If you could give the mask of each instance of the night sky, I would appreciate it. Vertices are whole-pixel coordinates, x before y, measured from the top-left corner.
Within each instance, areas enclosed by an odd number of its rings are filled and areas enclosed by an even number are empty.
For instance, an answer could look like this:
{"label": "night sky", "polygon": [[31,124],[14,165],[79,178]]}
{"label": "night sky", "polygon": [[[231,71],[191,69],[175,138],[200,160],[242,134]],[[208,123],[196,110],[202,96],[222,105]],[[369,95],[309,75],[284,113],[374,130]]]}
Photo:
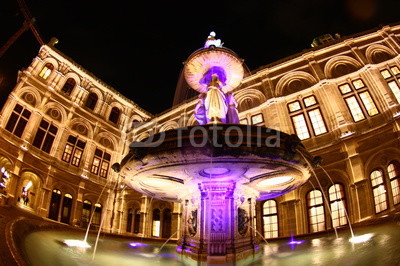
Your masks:
{"label": "night sky", "polygon": [[[250,71],[309,48],[313,38],[327,33],[347,36],[386,25],[400,22],[400,0],[294,0],[188,1],[107,1],[103,4],[99,1],[75,0],[66,1],[24,0],[31,14],[36,20],[35,24],[45,44],[54,36],[60,41],[55,47],[100,79],[114,88],[152,114],[157,114],[171,107],[184,62],[192,52],[202,47],[209,33],[214,30],[226,47],[235,51],[244,60]],[[1,106],[15,84],[18,70],[26,68],[37,54],[40,46],[32,33],[30,29],[22,34],[0,59],[0,74]],[[0,48],[22,26],[24,18],[19,9],[17,0],[1,0],[0,5]]]}

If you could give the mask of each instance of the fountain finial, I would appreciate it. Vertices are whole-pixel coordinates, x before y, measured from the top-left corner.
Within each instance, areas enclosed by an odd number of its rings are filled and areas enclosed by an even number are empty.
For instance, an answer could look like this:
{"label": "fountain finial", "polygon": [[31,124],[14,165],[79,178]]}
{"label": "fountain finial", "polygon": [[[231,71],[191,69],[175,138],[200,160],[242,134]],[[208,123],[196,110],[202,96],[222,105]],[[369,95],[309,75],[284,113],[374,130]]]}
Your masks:
{"label": "fountain finial", "polygon": [[214,31],[211,31],[205,43],[204,48],[209,48],[213,46],[216,47],[222,47],[223,44],[220,39],[217,39],[215,38],[216,34]]}

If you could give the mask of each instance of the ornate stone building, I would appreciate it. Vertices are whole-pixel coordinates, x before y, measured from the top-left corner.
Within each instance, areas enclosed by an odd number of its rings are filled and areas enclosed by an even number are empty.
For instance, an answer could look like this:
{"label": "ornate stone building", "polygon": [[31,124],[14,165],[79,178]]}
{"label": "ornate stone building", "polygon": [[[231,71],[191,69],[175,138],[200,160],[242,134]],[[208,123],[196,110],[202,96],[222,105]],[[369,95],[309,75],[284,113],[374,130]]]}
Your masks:
{"label": "ornate stone building", "polygon": [[[323,231],[383,216],[399,209],[400,195],[399,183],[400,171],[399,119],[400,113],[400,25],[392,25],[346,37],[326,38],[312,43],[314,47],[248,73],[241,84],[233,93],[238,102],[240,123],[258,125],[297,135],[312,154],[324,158],[321,167],[317,168],[310,181],[298,189],[274,199],[257,202],[256,229],[267,238],[286,237]],[[29,67],[20,71],[17,83],[2,110],[0,121],[0,167],[4,167],[11,174],[6,188],[9,204],[19,204],[18,199],[26,195],[29,199],[28,207],[40,216],[68,224],[85,227],[93,216],[93,223],[110,232],[148,237],[167,238],[179,231],[182,215],[180,204],[161,201],[140,194],[124,186],[122,178],[110,168],[112,164],[121,161],[131,142],[143,139],[152,134],[175,128],[190,126],[197,123],[193,113],[197,98],[187,100],[156,116],[150,114],[84,69],[50,45],[44,45]]]}

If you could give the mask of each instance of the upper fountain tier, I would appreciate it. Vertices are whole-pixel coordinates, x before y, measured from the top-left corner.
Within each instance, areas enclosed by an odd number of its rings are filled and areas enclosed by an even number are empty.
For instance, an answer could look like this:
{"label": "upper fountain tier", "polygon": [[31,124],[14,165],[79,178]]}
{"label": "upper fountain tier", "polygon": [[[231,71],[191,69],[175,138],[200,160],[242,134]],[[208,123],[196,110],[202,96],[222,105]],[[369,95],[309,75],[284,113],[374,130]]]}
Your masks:
{"label": "upper fountain tier", "polygon": [[254,126],[244,125],[221,124],[182,128],[159,133],[139,142],[133,142],[130,147],[130,152],[121,163],[121,174],[125,179],[125,183],[136,190],[147,195],[164,200],[180,202],[184,199],[199,197],[199,184],[205,182],[212,182],[216,184],[220,182],[232,182],[236,184],[237,192],[260,199],[274,198],[295,189],[307,181],[310,175],[310,163],[313,159],[301,144],[299,139],[294,135],[289,135],[279,131]]}
{"label": "upper fountain tier", "polygon": [[226,93],[236,88],[242,80],[244,76],[243,59],[239,58],[238,55],[231,50],[223,46],[220,40],[215,38],[215,33],[211,32],[203,48],[199,49],[190,55],[184,64],[184,77],[191,88],[201,93],[206,93],[211,82],[213,75],[217,75],[221,85],[221,90]]}

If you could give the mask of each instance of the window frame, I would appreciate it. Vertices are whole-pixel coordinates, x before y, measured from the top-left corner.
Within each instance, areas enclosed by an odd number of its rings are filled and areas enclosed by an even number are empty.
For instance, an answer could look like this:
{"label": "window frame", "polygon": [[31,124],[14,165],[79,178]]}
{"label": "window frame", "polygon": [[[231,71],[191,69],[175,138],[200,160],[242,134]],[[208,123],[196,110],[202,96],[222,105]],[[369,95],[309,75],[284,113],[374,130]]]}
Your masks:
{"label": "window frame", "polygon": [[[86,146],[86,142],[72,135],[69,135],[61,158],[63,161],[75,166],[79,167],[79,165],[82,160],[83,154]],[[75,139],[74,143],[71,139]]]}
{"label": "window frame", "polygon": [[[319,102],[314,94],[312,94],[301,98],[300,100],[295,100],[287,103],[287,107],[292,124],[294,130],[301,140],[304,140],[323,135],[329,133],[329,130],[323,114]],[[320,133],[316,134],[317,125],[313,123],[310,113],[315,111],[318,110],[319,114],[319,118],[325,128],[325,132]],[[303,133],[299,131],[296,123],[294,118],[300,117],[302,115],[305,126],[304,128],[307,130],[307,137],[302,138]],[[296,103],[298,104],[298,109],[291,110],[289,106]],[[314,103],[307,105],[306,100],[310,98],[314,98]]]}
{"label": "window frame", "polygon": [[[30,118],[32,114],[32,112],[23,106],[17,103],[14,107],[12,112],[11,113],[5,126],[5,129],[10,132],[14,135],[20,138],[21,138],[25,130]],[[17,110],[20,109],[19,111]]]}
{"label": "window frame", "polygon": [[[331,214],[332,226],[335,228],[339,226],[343,226],[348,224],[349,223],[348,218],[346,200],[346,195],[344,186],[340,183],[333,183],[328,189],[328,198],[331,211],[332,215]],[[331,188],[335,188],[335,192],[336,199],[332,199],[331,196]],[[333,218],[334,214],[334,212],[338,212],[338,218],[336,219]],[[336,186],[340,186],[340,190],[338,191],[336,190]],[[338,220],[339,222],[336,226],[335,224],[335,220]],[[341,222],[341,218],[344,218],[344,223]],[[338,205],[340,206],[336,209],[337,208],[332,205]],[[341,215],[341,210],[343,207],[343,215]],[[337,197],[338,192],[341,194],[339,199],[338,195]]]}
{"label": "window frame", "polygon": [[[50,154],[53,144],[58,132],[58,127],[57,127],[51,122],[46,121],[43,117],[42,120],[39,125],[37,130],[33,142],[32,140],[32,145],[37,148],[45,152]],[[47,128],[44,128],[43,124],[47,122]],[[52,132],[53,129],[55,129],[55,132]],[[44,134],[42,136],[38,135],[40,134]]]}
{"label": "window frame", "polygon": [[[380,69],[380,72],[382,76],[387,84],[394,97],[394,98],[397,102],[397,104],[400,104],[400,69],[397,65],[394,65],[390,66],[385,67],[387,68]],[[397,88],[397,92],[395,92],[391,85],[389,84],[393,82],[396,86]],[[383,72],[384,72],[386,71],[388,72],[390,76],[386,77],[384,76]],[[396,68],[397,68],[398,73],[394,73],[393,69]]]}
{"label": "window frame", "polygon": [[[393,202],[394,205],[396,205],[400,204],[400,162],[396,161],[398,160],[393,160],[388,164],[387,168],[391,191]],[[389,166],[393,165],[393,171],[390,171]],[[393,185],[395,183],[397,183],[395,188]],[[391,175],[394,171],[395,175]]]}
{"label": "window frame", "polygon": [[72,92],[76,85],[76,80],[73,78],[68,78],[65,82],[61,90],[64,93],[69,96]]}
{"label": "window frame", "polygon": [[[106,151],[101,150],[103,149],[96,148],[93,157],[92,163],[90,168],[90,172],[96,175],[99,175],[100,177],[107,178],[109,170],[111,158],[111,154]],[[98,161],[98,165],[94,165],[95,160]],[[99,152],[101,152],[101,155],[98,155]],[[108,157],[109,159],[105,158]]]}
{"label": "window frame", "polygon": [[[376,168],[371,171],[369,175],[369,178],[371,186],[371,190],[373,197],[373,202],[374,206],[375,214],[378,214],[388,210],[389,206],[387,189],[385,180],[385,176],[384,171],[380,168]],[[381,176],[382,182],[374,185],[373,182],[376,178],[372,179],[372,174],[375,172],[380,172]],[[384,202],[386,204],[385,208],[379,208],[379,212],[378,210],[378,206]],[[383,193],[378,194],[374,193],[379,190],[383,190]],[[379,201],[377,200],[381,200],[381,195],[384,195],[385,197],[384,201]]]}
{"label": "window frame", "polygon": [[[262,222],[263,236],[266,238],[275,238],[279,237],[279,223],[278,206],[277,201],[273,199],[270,199],[263,202],[262,209]],[[276,223],[266,224],[265,218],[276,218]],[[266,207],[265,205],[270,202],[274,202],[274,206],[267,206],[269,212],[272,208],[274,210],[273,211],[266,213]],[[272,229],[274,224],[276,224],[276,230]],[[265,231],[266,227],[267,227],[272,230]]]}
{"label": "window frame", "polygon": [[39,73],[39,78],[40,76],[43,80],[47,80],[53,71],[54,69],[54,65],[48,62],[48,63],[45,64],[42,69]]}
{"label": "window frame", "polygon": [[[325,202],[324,201],[323,192],[318,189],[314,189],[309,191],[306,195],[307,214],[308,220],[308,224],[310,232],[313,233],[325,231],[327,227],[326,222]],[[316,204],[312,205],[311,202],[313,199],[315,202],[315,198],[311,199],[311,193],[315,191],[318,191],[321,195],[320,194],[321,199],[321,203]],[[313,207],[318,208],[322,208],[322,214],[319,215],[318,212],[316,215],[312,215],[312,211],[311,211]],[[317,222],[313,224],[312,217],[317,217]],[[323,221],[321,222],[318,221],[318,217],[323,217]],[[323,228],[319,230],[319,224],[323,224]],[[313,229],[315,224],[317,226],[317,230]]]}
{"label": "window frame", "polygon": [[[357,78],[352,80],[341,83],[338,86],[339,92],[340,92],[350,114],[352,118],[355,123],[360,122],[365,120],[369,117],[373,117],[380,114],[378,107],[369,89],[365,83],[362,78]],[[348,99],[352,99],[350,98],[355,98],[355,103],[357,103],[358,107],[357,111],[363,115],[363,118],[356,120],[354,112],[355,108],[351,109]],[[370,109],[366,107],[366,103],[360,94],[366,93],[369,97],[373,106],[376,110],[376,114],[370,114]],[[363,85],[362,87],[356,88],[355,84],[357,81],[361,81]],[[343,93],[342,87],[346,86],[347,85],[350,90]]]}

